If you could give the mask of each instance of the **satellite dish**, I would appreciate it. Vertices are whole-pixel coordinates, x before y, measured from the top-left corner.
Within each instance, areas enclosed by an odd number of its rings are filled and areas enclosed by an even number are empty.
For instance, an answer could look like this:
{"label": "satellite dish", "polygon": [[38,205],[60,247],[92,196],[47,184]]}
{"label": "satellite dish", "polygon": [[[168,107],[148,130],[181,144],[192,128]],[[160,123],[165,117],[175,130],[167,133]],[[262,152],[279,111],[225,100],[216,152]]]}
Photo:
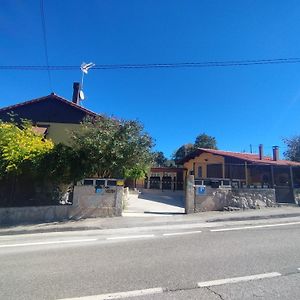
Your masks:
{"label": "satellite dish", "polygon": [[79,95],[80,99],[83,100],[84,100],[85,97],[83,92],[84,91],[80,90]]}

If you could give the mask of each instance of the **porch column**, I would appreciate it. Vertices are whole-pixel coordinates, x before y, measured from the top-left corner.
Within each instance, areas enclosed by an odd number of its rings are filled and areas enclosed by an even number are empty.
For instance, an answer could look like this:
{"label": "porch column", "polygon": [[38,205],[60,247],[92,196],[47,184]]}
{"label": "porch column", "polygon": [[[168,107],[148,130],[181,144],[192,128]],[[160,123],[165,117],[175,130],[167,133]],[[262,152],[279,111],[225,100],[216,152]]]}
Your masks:
{"label": "porch column", "polygon": [[245,169],[245,176],[246,186],[248,186],[248,166],[247,162],[244,163]]}
{"label": "porch column", "polygon": [[225,178],[225,163],[223,163],[222,166],[222,178]]}
{"label": "porch column", "polygon": [[271,177],[272,183],[272,187],[273,189],[275,185],[274,174],[274,167],[275,166],[271,165]]}
{"label": "porch column", "polygon": [[290,169],[291,184],[291,188],[293,189],[294,188],[294,184],[293,173],[292,167],[291,165],[289,169]]}

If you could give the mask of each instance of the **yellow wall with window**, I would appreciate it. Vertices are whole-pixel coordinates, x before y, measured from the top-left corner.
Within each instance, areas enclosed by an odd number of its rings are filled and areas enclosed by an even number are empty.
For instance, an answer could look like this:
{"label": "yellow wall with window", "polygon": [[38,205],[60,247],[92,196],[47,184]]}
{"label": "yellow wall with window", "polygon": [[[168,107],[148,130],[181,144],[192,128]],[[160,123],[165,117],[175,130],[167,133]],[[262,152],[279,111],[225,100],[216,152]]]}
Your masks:
{"label": "yellow wall with window", "polygon": [[60,123],[56,123],[46,122],[48,123],[42,122],[37,122],[37,126],[48,127],[48,132],[46,136],[47,139],[51,139],[54,143],[60,143],[69,144],[70,140],[70,132],[79,130],[80,126],[80,124]]}
{"label": "yellow wall with window", "polygon": [[[207,165],[212,164],[221,164],[223,168],[223,176],[221,177],[225,178],[225,166],[224,157],[218,155],[214,155],[210,153],[203,153],[193,159],[189,160],[188,162],[184,163],[184,168],[188,169],[188,174],[190,174],[190,171],[195,171],[194,176],[195,174],[195,178],[199,178],[199,177],[203,178],[207,178]],[[198,174],[199,167],[203,168],[202,169],[202,174]],[[198,175],[203,175],[201,176]]]}

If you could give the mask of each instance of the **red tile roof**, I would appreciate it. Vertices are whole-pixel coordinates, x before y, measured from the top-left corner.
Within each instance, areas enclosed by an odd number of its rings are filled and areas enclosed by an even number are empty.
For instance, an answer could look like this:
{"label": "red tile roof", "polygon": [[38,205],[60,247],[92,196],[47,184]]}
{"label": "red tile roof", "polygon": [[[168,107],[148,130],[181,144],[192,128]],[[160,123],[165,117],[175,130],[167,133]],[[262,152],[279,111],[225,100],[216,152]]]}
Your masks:
{"label": "red tile roof", "polygon": [[300,167],[300,162],[297,162],[285,160],[279,160],[275,161],[270,157],[264,156],[262,160],[259,159],[259,154],[244,153],[227,151],[210,149],[200,148],[199,148],[194,151],[186,156],[182,162],[186,162],[205,152],[206,153],[211,153],[211,154],[234,158],[242,160],[250,163],[257,164],[267,165],[288,166],[296,166]]}
{"label": "red tile roof", "polygon": [[184,168],[168,167],[151,167],[151,172],[156,173],[167,172],[171,173],[169,172],[179,172],[185,170]]}
{"label": "red tile roof", "polygon": [[55,94],[56,93],[51,93],[51,94],[46,96],[30,100],[26,101],[13,105],[1,108],[0,107],[0,112],[3,111],[8,110],[12,110],[18,107],[24,106],[30,104],[40,102],[46,99],[52,98],[53,99],[58,100],[71,106],[77,109],[82,111],[91,116],[95,116],[99,115],[97,114],[70,101],[60,96]]}

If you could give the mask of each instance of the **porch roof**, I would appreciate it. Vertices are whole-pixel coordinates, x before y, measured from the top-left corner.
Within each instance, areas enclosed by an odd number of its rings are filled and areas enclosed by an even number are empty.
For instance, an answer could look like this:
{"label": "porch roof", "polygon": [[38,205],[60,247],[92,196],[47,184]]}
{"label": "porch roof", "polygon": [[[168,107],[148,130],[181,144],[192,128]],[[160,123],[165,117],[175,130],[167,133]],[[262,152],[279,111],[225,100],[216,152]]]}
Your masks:
{"label": "porch roof", "polygon": [[220,156],[234,158],[247,162],[254,164],[268,165],[283,166],[293,166],[300,167],[300,162],[297,162],[285,160],[279,160],[275,161],[270,157],[266,156],[265,155],[261,161],[258,154],[244,153],[227,151],[211,149],[199,148],[189,154],[183,159],[182,163],[184,163],[202,154],[203,153],[209,153]]}

